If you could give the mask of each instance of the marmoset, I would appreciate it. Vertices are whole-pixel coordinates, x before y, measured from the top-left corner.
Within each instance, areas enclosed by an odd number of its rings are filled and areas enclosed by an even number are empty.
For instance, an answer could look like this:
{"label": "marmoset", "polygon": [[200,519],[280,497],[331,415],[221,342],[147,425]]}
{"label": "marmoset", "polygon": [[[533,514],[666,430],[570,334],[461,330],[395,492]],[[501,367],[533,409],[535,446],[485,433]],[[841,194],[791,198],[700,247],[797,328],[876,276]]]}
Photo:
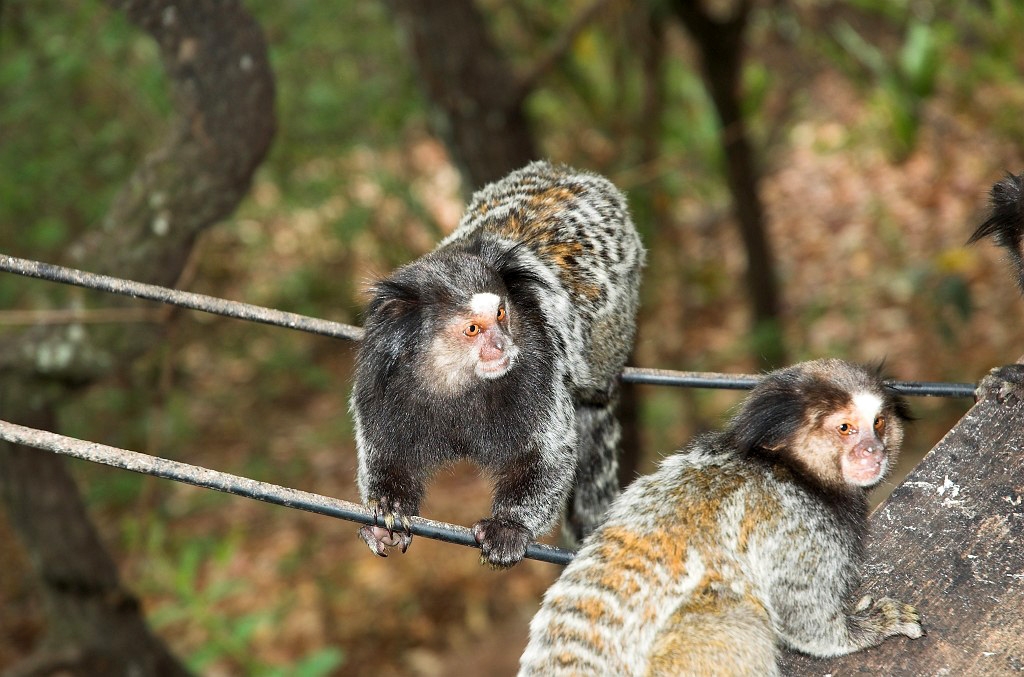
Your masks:
{"label": "marmoset", "polygon": [[611,506],[606,522],[591,535],[546,595],[531,624],[529,643],[522,657],[520,675],[777,675],[778,644],[817,656],[841,655],[871,646],[892,635],[921,636],[916,609],[894,599],[865,597],[852,605],[850,596],[859,584],[862,536],[866,530],[866,489],[880,482],[898,455],[908,408],[873,371],[832,358],[799,364],[765,375],[724,431],[697,436],[685,449],[665,459],[654,474],[635,480]]}
{"label": "marmoset", "polygon": [[[992,236],[997,244],[1007,250],[1020,290],[1024,294],[1024,173],[1014,176],[1009,174],[993,186],[990,195],[991,214],[987,220],[980,225],[967,242],[971,244],[985,237]],[[980,398],[987,391],[992,391],[1001,402],[1013,394],[1024,399],[1024,364],[1016,363],[995,368],[982,380],[977,393]]]}
{"label": "marmoset", "polygon": [[476,192],[456,230],[429,253],[404,266],[372,287],[350,404],[354,418],[358,453],[358,483],[362,499],[388,526],[363,527],[359,533],[374,553],[384,556],[391,545],[406,550],[411,541],[407,517],[418,514],[427,481],[436,468],[464,458],[475,462],[494,477],[492,514],[472,526],[484,563],[500,569],[518,563],[530,542],[553,527],[564,509],[567,534],[581,541],[594,528],[619,490],[616,459],[621,429],[614,412],[618,397],[618,376],[632,348],[641,271],[645,253],[621,192],[603,177],[537,161]]}
{"label": "marmoset", "polygon": [[1024,173],[1015,176],[1008,175],[992,187],[990,195],[991,213],[988,219],[980,225],[970,238],[968,245],[988,236],[992,236],[996,244],[1006,249],[1015,272],[1019,287],[1024,293]]}

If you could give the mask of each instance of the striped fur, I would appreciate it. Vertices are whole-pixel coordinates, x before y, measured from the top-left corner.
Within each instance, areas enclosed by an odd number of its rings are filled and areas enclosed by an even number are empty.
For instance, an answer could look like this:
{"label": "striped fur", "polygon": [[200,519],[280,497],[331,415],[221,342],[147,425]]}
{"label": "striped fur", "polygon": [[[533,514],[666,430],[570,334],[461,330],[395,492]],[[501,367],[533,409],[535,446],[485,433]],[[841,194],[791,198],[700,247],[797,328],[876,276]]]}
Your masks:
{"label": "striped fur", "polygon": [[[398,525],[404,516],[417,514],[427,480],[436,468],[465,457],[479,464],[496,479],[492,515],[474,525],[485,563],[502,568],[518,562],[529,542],[552,528],[564,510],[569,535],[580,540],[594,529],[619,490],[616,471],[619,424],[614,415],[620,372],[632,348],[644,251],[622,195],[606,178],[538,161],[475,193],[458,228],[431,253],[401,268],[377,285],[367,315],[351,402],[359,454],[358,482],[363,500]],[[496,298],[507,307],[512,366],[493,379],[451,376],[465,362],[458,353],[444,353],[444,359],[431,359],[429,353],[449,318],[479,309]],[[373,551],[383,556],[396,539],[367,527],[360,532]]]}
{"label": "striped fur", "polygon": [[[832,409],[854,407],[874,395],[887,425],[882,440],[891,463],[902,441],[903,405],[872,372],[834,359],[801,364],[766,376],[726,431],[699,436],[680,452],[665,459],[655,473],[638,479],[614,502],[607,520],[590,538],[546,595],[531,625],[530,641],[521,660],[521,675],[775,675],[779,644],[818,656],[840,655],[877,643],[891,634],[921,635],[916,610],[892,599],[866,600],[856,609],[848,606],[859,579],[861,538],[867,513],[864,487],[836,485],[834,478],[813,476],[801,455],[827,452],[824,444],[836,431],[818,429]],[[793,419],[750,421],[751,411]]]}

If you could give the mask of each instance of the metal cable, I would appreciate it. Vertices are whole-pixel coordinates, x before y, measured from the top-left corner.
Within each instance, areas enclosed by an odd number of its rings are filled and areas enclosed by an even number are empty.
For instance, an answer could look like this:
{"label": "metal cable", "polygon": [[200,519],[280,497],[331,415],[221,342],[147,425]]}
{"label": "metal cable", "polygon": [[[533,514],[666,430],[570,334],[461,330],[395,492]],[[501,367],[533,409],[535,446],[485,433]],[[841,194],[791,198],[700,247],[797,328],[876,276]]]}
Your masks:
{"label": "metal cable", "polygon": [[[622,381],[631,383],[655,385],[719,389],[752,389],[760,380],[761,376],[746,374],[732,375],[710,372],[692,372],[628,367],[623,370]],[[974,397],[975,384],[966,383],[923,382],[887,380],[886,384],[902,395],[960,398],[969,398]]]}
{"label": "metal cable", "polygon": [[[360,327],[200,294],[167,288],[0,254],[0,270],[30,277],[169,304],[218,315],[289,328],[325,336],[356,341],[361,340],[364,331]],[[628,383],[685,387],[732,389],[750,389],[759,381],[760,377],[755,375],[729,375],[711,372],[690,372],[656,369],[626,367],[622,374],[622,381]],[[968,383],[954,383],[890,381],[889,385],[903,395],[960,398],[973,397],[975,385]]]}
{"label": "metal cable", "polygon": [[[292,508],[367,525],[385,526],[381,517],[375,519],[368,509],[359,504],[281,486],[141,453],[77,439],[0,420],[0,439],[9,442],[139,473],[176,481]],[[411,516],[411,532],[415,535],[479,549],[471,530],[463,526]],[[564,565],[570,562],[575,552],[544,544],[534,543],[527,547],[525,558]]]}
{"label": "metal cable", "polygon": [[0,254],[0,270],[30,277],[174,305],[218,315],[300,330],[310,333],[349,340],[360,340],[364,332],[360,327],[225,299],[107,276],[41,262]]}
{"label": "metal cable", "polygon": [[[383,518],[376,518],[362,505],[132,451],[81,440],[0,420],[0,439],[97,463],[363,524],[384,527]],[[0,254],[0,270],[30,277],[159,302],[227,317],[263,323],[330,337],[356,341],[363,339],[363,331],[360,327],[210,296],[163,287]],[[761,380],[758,375],[731,375],[709,372],[693,372],[627,367],[622,374],[622,382],[638,384],[725,389],[751,389]],[[412,516],[411,531],[414,535],[470,547],[480,548],[470,530],[462,526]],[[891,381],[887,384],[904,395],[951,397],[974,397],[974,384],[948,383]],[[526,558],[563,565],[570,562],[575,552],[544,544],[534,543],[527,547]]]}

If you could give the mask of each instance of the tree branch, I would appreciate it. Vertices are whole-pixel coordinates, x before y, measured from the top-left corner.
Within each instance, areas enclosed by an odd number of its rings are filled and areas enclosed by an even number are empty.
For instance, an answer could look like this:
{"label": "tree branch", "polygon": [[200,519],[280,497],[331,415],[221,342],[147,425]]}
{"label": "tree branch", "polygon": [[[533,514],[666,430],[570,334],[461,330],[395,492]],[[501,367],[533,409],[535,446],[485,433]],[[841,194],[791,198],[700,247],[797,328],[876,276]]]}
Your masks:
{"label": "tree branch", "polygon": [[518,79],[511,95],[511,104],[519,106],[537,86],[539,82],[568,52],[577,38],[597,17],[610,4],[611,0],[594,0],[591,4],[584,8],[564,29],[549,46],[546,52],[536,59],[532,65]]}

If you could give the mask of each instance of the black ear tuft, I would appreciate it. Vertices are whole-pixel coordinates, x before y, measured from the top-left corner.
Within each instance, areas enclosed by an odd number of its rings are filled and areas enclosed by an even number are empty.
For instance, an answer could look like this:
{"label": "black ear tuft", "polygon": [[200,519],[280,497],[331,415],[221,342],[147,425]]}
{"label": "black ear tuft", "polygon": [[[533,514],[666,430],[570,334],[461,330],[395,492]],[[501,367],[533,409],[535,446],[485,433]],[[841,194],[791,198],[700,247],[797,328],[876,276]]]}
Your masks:
{"label": "black ear tuft", "polygon": [[902,422],[911,422],[916,418],[912,413],[908,401],[891,386],[884,386],[887,401],[895,414]]}
{"label": "black ear tuft", "polygon": [[990,195],[991,213],[988,219],[982,223],[967,242],[971,244],[985,237],[993,236],[998,245],[1020,251],[1024,234],[1024,173],[1014,176],[1009,174],[993,186]]}
{"label": "black ear tuft", "polygon": [[382,280],[374,284],[371,290],[373,295],[366,312],[368,320],[386,321],[396,319],[415,310],[420,303],[420,296],[414,285],[391,278]]}
{"label": "black ear tuft", "polygon": [[743,454],[764,450],[777,450],[787,445],[803,421],[806,405],[798,387],[796,374],[788,370],[770,373],[754,389],[728,427],[728,433],[736,449]]}
{"label": "black ear tuft", "polygon": [[988,219],[982,223],[968,241],[968,245],[990,235],[997,244],[1006,249],[1016,274],[1019,287],[1024,293],[1024,173],[1015,176],[1008,175],[993,186],[990,196],[992,210]]}
{"label": "black ear tuft", "polygon": [[864,370],[871,376],[881,381],[885,379],[885,358],[880,358],[880,359],[867,363],[863,365]]}
{"label": "black ear tuft", "polygon": [[524,241],[510,246],[503,246],[483,253],[484,258],[489,261],[494,270],[498,274],[509,293],[515,299],[521,301],[522,296],[544,286],[544,281],[536,274],[536,266],[532,265],[526,258],[530,250]]}
{"label": "black ear tuft", "polygon": [[915,420],[910,408],[908,401],[903,397],[897,389],[892,386],[885,384],[886,377],[884,372],[885,360],[880,360],[864,365],[865,370],[877,381],[883,392],[887,405],[902,422],[909,422]]}
{"label": "black ear tuft", "polygon": [[413,353],[420,344],[423,328],[423,304],[420,293],[412,281],[401,280],[393,276],[376,283],[372,289],[373,296],[366,310],[364,326],[366,332],[360,348],[360,363],[368,367],[373,364],[385,371],[390,370]]}

